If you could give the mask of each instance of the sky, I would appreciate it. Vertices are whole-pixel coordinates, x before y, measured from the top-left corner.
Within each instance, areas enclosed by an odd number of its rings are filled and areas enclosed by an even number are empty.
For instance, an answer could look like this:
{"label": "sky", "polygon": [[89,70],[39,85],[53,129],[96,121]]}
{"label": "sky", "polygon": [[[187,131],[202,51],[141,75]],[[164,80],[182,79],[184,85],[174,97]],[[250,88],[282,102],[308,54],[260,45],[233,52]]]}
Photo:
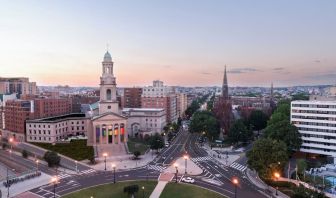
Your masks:
{"label": "sky", "polygon": [[0,77],[27,77],[41,85],[98,86],[102,69],[101,64],[105,52],[108,48],[114,62],[114,71],[118,86],[139,86],[150,85],[152,81],[158,79],[169,85],[194,86],[204,86],[221,85],[223,76],[224,65],[227,65],[229,86],[270,86],[271,82],[276,86],[336,84],[336,0],[253,0],[206,0],[202,1],[194,0],[144,0],[94,1],[70,0],[48,1],[36,0],[12,1],[0,1]]}

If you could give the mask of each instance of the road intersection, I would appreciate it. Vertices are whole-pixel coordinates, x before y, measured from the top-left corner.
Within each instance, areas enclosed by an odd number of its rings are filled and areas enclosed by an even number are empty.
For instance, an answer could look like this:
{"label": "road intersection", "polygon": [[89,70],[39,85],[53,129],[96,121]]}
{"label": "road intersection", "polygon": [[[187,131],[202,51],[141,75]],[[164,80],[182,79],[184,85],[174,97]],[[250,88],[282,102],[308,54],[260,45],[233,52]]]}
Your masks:
{"label": "road intersection", "polygon": [[[191,176],[195,180],[194,185],[209,189],[217,192],[227,197],[234,197],[234,186],[232,182],[233,177],[239,180],[238,192],[237,193],[238,197],[249,197],[254,198],[265,197],[257,187],[248,180],[245,174],[246,164],[235,162],[228,166],[224,165],[208,154],[208,152],[197,143],[198,135],[181,130],[168,148],[162,149],[159,155],[147,165],[133,169],[127,170],[116,170],[116,181],[153,180],[158,180],[161,174],[166,168],[174,163],[177,158],[182,158],[186,153],[194,163],[202,169],[202,173],[196,176]],[[112,170],[102,171],[95,170],[83,165],[78,165],[78,173],[74,174],[61,172],[49,168],[45,165],[41,164],[38,169],[52,176],[56,174],[59,179],[58,183],[55,187],[56,197],[60,197],[66,194],[93,186],[110,183],[114,182],[114,174]],[[54,184],[50,183],[31,190],[29,192],[36,194],[40,197],[53,197],[53,192]],[[11,160],[24,165],[28,168],[35,168],[34,161],[13,155]],[[179,171],[178,180],[185,176],[183,171]],[[70,159],[68,165],[74,167]],[[5,157],[7,155],[1,154]]]}

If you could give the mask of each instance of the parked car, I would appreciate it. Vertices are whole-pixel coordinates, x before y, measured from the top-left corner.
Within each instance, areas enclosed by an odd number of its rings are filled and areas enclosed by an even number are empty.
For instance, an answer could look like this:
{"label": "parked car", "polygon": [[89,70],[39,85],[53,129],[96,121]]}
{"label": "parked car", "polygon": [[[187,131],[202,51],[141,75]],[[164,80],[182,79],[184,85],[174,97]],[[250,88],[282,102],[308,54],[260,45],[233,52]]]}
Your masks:
{"label": "parked car", "polygon": [[194,183],[195,181],[195,180],[189,177],[184,177],[180,180],[186,183]]}
{"label": "parked car", "polygon": [[165,147],[169,147],[170,144],[169,143],[165,143]]}

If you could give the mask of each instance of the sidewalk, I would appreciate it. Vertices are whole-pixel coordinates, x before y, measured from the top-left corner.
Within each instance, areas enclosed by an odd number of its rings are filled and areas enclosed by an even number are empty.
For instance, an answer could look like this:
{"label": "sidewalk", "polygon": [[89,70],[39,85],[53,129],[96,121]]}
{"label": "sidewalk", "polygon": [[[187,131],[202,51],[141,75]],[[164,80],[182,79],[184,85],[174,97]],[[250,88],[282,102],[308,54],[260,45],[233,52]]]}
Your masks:
{"label": "sidewalk", "polygon": [[[10,195],[10,197],[15,196],[27,191],[44,185],[50,183],[52,177],[46,174],[42,173],[42,175],[38,177],[21,182],[11,185],[9,189]],[[8,189],[1,183],[0,186],[1,186],[0,189],[2,193],[3,197],[7,196]]]}
{"label": "sidewalk", "polygon": [[289,198],[290,197],[280,191],[278,191],[278,195],[276,195],[276,189],[270,186],[269,186],[263,182],[255,172],[249,169],[247,169],[246,174],[249,180],[255,185],[262,190],[260,192],[264,194],[265,196],[270,197],[287,198]]}
{"label": "sidewalk", "polygon": [[[132,159],[134,155],[132,154],[125,155],[113,157],[107,157],[106,160],[106,166],[107,170],[112,170],[112,164],[114,164],[117,170],[126,170],[140,167],[145,166],[150,162],[156,157],[155,151],[153,151],[153,155],[151,152],[148,152],[143,155],[139,156],[139,160],[134,160]],[[92,165],[91,164],[91,168],[98,170],[103,170],[105,169],[105,165],[104,158],[99,158],[96,160],[98,164]]]}
{"label": "sidewalk", "polygon": [[203,171],[202,169],[195,164],[192,160],[188,159],[187,160],[187,169],[185,169],[185,160],[182,156],[181,158],[179,158],[170,166],[168,168],[164,170],[164,173],[171,173],[175,174],[176,172],[176,168],[174,166],[175,162],[178,166],[178,170],[179,174],[185,174],[185,170],[186,170],[188,175],[198,175],[202,173]]}
{"label": "sidewalk", "polygon": [[[224,151],[232,151],[231,148],[213,148],[211,151],[211,149],[206,143],[203,147],[203,148],[208,154],[208,155],[212,157],[217,161],[222,164],[226,166],[230,166],[231,164],[240,158],[240,155],[236,154],[227,154],[229,155],[223,154],[219,154],[215,151],[217,150]],[[220,158],[217,157],[220,156]]]}
{"label": "sidewalk", "polygon": [[163,190],[168,182],[169,181],[159,181],[154,190],[150,196],[149,198],[159,198]]}

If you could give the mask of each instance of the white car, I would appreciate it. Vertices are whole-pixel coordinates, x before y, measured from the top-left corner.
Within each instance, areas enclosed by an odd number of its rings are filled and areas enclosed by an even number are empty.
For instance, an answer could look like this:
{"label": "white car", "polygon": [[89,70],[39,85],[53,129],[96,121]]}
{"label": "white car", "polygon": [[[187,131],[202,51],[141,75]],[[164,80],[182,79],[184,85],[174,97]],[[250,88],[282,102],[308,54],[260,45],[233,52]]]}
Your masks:
{"label": "white car", "polygon": [[184,177],[180,180],[186,183],[194,183],[195,181],[195,180],[189,177]]}
{"label": "white car", "polygon": [[167,143],[166,142],[165,147],[169,147],[169,143]]}

